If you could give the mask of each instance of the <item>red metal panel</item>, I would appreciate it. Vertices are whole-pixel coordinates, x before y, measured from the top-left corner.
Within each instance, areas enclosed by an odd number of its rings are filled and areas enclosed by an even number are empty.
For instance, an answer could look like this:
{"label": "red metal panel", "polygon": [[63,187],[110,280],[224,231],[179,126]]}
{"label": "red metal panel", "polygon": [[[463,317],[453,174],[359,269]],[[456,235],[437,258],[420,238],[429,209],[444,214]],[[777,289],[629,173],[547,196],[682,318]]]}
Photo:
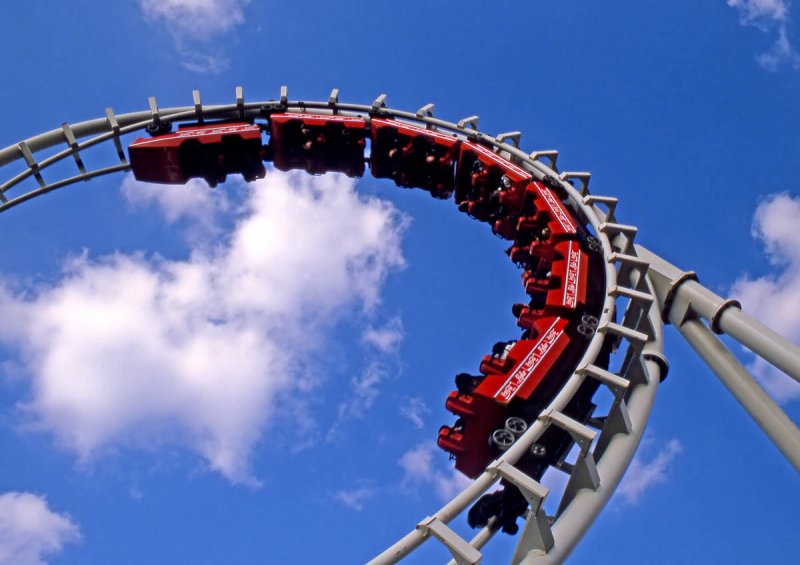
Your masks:
{"label": "red metal panel", "polygon": [[350,176],[362,176],[365,170],[364,155],[366,128],[366,121],[362,118],[346,116],[297,113],[284,113],[270,115],[270,146],[275,167],[284,171],[295,169],[301,169],[313,174],[322,174],[328,172],[341,172]]}
{"label": "red metal panel", "polygon": [[488,167],[497,167],[510,179],[512,183],[527,183],[532,177],[531,173],[512,163],[504,159],[487,147],[480,144],[469,141],[465,141],[462,145],[461,150],[462,154],[467,153],[472,153],[479,162]]}
{"label": "red metal panel", "polygon": [[541,381],[570,341],[565,332],[567,321],[561,318],[545,318],[538,320],[540,327],[543,322],[550,322],[550,324],[541,334],[529,349],[498,389],[494,396],[497,401],[503,404],[507,404],[519,393],[523,399],[527,397]]}
{"label": "red metal panel", "polygon": [[184,184],[191,178],[203,176],[212,186],[225,180],[227,174],[240,173],[248,180],[264,176],[264,169],[261,159],[261,130],[258,125],[240,122],[230,122],[180,127],[176,132],[150,138],[138,138],[129,147],[131,167],[136,180],[167,184]]}
{"label": "red metal panel", "polygon": [[504,193],[508,193],[504,201],[509,205],[521,201],[519,194],[524,194],[525,186],[531,180],[532,175],[520,167],[504,159],[485,146],[469,141],[463,141],[460,147],[456,177],[455,199],[461,210],[482,221],[495,221],[500,213]]}
{"label": "red metal panel", "polygon": [[503,412],[501,407],[488,397],[463,394],[453,391],[448,396],[446,408],[459,417],[460,424],[456,426],[441,426],[436,443],[455,457],[457,469],[469,477],[474,478],[482,473],[486,465],[493,457],[492,449],[489,444],[488,438],[492,430],[503,424]]}
{"label": "red metal panel", "polygon": [[370,164],[372,175],[376,178],[391,178],[398,186],[410,188],[416,187],[428,190],[434,197],[447,198],[452,194],[455,179],[454,166],[458,153],[460,142],[456,137],[391,119],[373,118],[370,123],[372,143],[371,147]]}
{"label": "red metal panel", "polygon": [[553,234],[564,234],[573,236],[577,234],[577,224],[566,209],[561,201],[552,190],[544,186],[538,182],[534,182],[533,186],[539,198],[536,202],[538,210],[549,213],[551,221],[547,224]]}
{"label": "red metal panel", "polygon": [[365,129],[366,123],[364,119],[358,117],[338,115],[330,115],[299,113],[284,113],[280,114],[272,114],[270,117],[270,123],[281,124],[293,123],[299,121],[309,126],[318,127],[333,123],[340,124],[344,127],[359,130]]}
{"label": "red metal panel", "polygon": [[559,279],[559,287],[547,293],[546,306],[554,308],[561,308],[573,310],[577,308],[579,304],[586,304],[586,286],[588,264],[586,255],[580,248],[578,243],[574,241],[564,241],[555,246],[561,258],[552,262],[551,276]]}

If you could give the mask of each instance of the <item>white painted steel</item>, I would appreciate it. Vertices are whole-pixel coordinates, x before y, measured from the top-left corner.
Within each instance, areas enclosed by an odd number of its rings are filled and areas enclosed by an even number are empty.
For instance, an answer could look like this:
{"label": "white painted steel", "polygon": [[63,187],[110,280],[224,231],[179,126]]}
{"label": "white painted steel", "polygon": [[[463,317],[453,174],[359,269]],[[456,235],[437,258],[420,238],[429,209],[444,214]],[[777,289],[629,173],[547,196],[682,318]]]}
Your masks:
{"label": "white painted steel", "polygon": [[706,325],[696,318],[689,318],[676,326],[678,330],[706,364],[711,369],[795,468],[800,473],[800,431],[788,417],[750,375],[742,365]]}

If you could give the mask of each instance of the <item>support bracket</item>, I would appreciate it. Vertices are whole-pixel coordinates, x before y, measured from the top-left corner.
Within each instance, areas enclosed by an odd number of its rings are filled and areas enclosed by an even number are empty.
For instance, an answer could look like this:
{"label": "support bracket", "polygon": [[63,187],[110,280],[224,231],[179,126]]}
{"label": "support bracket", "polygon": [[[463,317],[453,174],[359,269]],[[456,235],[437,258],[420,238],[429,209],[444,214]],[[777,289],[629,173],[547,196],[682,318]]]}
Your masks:
{"label": "support bracket", "polygon": [[457,565],[476,565],[480,564],[482,555],[478,550],[457,534],[443,522],[439,518],[433,517],[427,517],[415,527],[427,535],[431,535],[440,541],[450,552]]}

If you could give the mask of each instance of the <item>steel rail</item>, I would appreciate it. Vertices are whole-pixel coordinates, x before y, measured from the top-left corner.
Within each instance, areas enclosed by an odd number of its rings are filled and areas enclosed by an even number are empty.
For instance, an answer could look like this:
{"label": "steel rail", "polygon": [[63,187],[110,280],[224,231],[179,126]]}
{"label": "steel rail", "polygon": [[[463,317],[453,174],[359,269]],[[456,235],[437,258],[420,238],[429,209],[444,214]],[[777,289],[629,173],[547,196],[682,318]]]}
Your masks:
{"label": "steel rail", "polygon": [[[37,164],[38,171],[103,142],[144,129],[156,121],[173,121],[188,120],[198,116],[197,109],[189,107],[177,107],[160,110],[157,115],[147,112],[136,112],[115,116],[119,126],[119,131],[110,130],[108,119],[100,118],[67,125],[77,138],[98,134],[94,137],[46,158]],[[539,173],[539,180],[552,171],[517,148],[499,141],[493,137],[475,130],[429,116],[421,116],[408,112],[386,108],[375,109],[373,106],[337,103],[332,107],[329,102],[288,101],[279,106],[287,111],[301,112],[311,109],[323,114],[343,111],[353,115],[372,114],[391,116],[446,129],[454,133],[475,138],[505,151],[519,159],[525,160],[531,172]],[[62,127],[23,140],[16,144],[0,149],[0,168],[24,157],[20,147],[23,143],[33,153],[69,142]],[[249,119],[261,117],[263,108],[279,105],[275,100],[268,100],[238,106],[234,104],[203,107],[202,116],[222,119],[244,117]],[[30,167],[0,185],[0,196],[10,189],[36,173]],[[69,182],[62,182],[59,187],[84,180],[84,176],[76,176]],[[0,212],[17,204],[12,200],[0,206]]]}
{"label": "steel rail", "polygon": [[[507,134],[495,137],[477,130],[477,118],[473,117],[454,123],[433,117],[430,111],[413,113],[387,108],[381,96],[371,105],[344,104],[332,99],[326,102],[289,101],[282,91],[282,99],[246,103],[238,99],[236,104],[204,106],[196,102],[195,106],[169,108],[115,115],[108,110],[106,117],[72,124],[34,136],[0,151],[0,168],[26,157],[23,146],[32,154],[63,144],[68,147],[33,164],[0,186],[0,212],[56,189],[98,176],[129,169],[124,157],[120,152],[121,163],[44,184],[40,173],[54,164],[108,141],[114,141],[119,153],[119,141],[121,137],[160,123],[214,118],[227,119],[258,119],[273,111],[357,115],[369,120],[373,117],[390,117],[454,133],[459,139],[470,139],[493,147],[498,154],[530,172],[538,180],[559,184],[567,194],[570,206],[588,223],[601,245],[605,261],[606,293],[597,333],[589,343],[575,373],[570,377],[545,411],[548,415],[562,411],[588,376],[584,369],[592,365],[599,354],[606,332],[621,332],[618,339],[626,341],[626,362],[635,369],[640,354],[654,349],[650,344],[640,350],[632,338],[643,325],[637,317],[626,312],[622,327],[613,322],[617,301],[626,298],[614,293],[618,286],[617,268],[621,270],[627,265],[614,258],[635,257],[632,232],[614,223],[613,209],[603,212],[596,204],[609,202],[615,199],[600,197],[589,198],[586,174],[577,174],[583,185],[579,192],[569,181],[570,173],[558,174],[555,169],[540,162],[539,156],[547,156],[554,167],[553,151],[528,154],[518,148],[519,134]],[[632,433],[614,433],[598,458],[598,469],[603,473],[604,484],[593,489],[578,489],[560,510],[552,525],[556,538],[551,555],[567,555],[590,525],[613,491],[608,485],[616,485],[632,457],[649,413],[662,364],[649,359],[641,365],[648,388],[641,391],[641,382],[627,394],[628,410],[636,417],[637,429]],[[496,464],[514,464],[552,423],[540,417],[494,465],[431,517],[445,524],[458,515],[501,478]],[[394,563],[431,537],[430,530],[417,527],[370,563]],[[9,200],[6,193],[31,176],[44,185]],[[480,548],[491,539],[493,528],[487,528],[477,534],[471,543],[473,548]],[[660,332],[655,324],[649,336],[660,344]],[[94,136],[80,142],[70,143],[66,128],[78,139]],[[532,550],[520,547],[516,554],[527,559]],[[627,281],[631,292],[637,281]],[[584,507],[590,511],[575,510]],[[558,524],[570,524],[568,528]]]}
{"label": "steel rail", "polygon": [[681,335],[692,347],[698,355],[728,389],[796,470],[800,473],[800,430],[777,405],[773,399],[759,386],[742,365],[705,324],[694,318],[688,318],[676,326]]}
{"label": "steel rail", "polygon": [[738,301],[720,297],[703,286],[693,278],[686,278],[674,290],[672,303],[679,300],[691,305],[692,310],[707,321],[715,333],[729,335],[735,340],[785,373],[796,381],[800,382],[800,348],[742,311]]}
{"label": "steel rail", "polygon": [[[573,502],[559,517],[553,525],[553,535],[558,542],[552,550],[544,554],[535,550],[530,550],[514,563],[520,563],[524,565],[555,564],[562,563],[567,558],[613,494],[630,462],[643,436],[654,402],[659,382],[665,377],[665,367],[655,360],[663,350],[663,332],[658,320],[660,314],[657,302],[652,302],[648,315],[653,324],[654,335],[643,348],[643,380],[632,392],[627,405],[632,425],[630,435],[619,434],[612,438],[597,466],[600,484],[594,493],[586,489],[578,493]],[[652,284],[648,281],[648,287],[652,290]]]}
{"label": "steel rail", "polygon": [[662,318],[672,323],[681,335],[736,399],[796,470],[800,472],[800,431],[796,425],[748,372],[742,364],[715,334],[726,333],[760,357],[796,380],[800,379],[800,349],[768,328],[741,312],[739,303],[731,299],[724,299],[701,285],[694,272],[682,270],[642,247],[638,247],[639,254],[651,262],[655,292],[658,297]]}

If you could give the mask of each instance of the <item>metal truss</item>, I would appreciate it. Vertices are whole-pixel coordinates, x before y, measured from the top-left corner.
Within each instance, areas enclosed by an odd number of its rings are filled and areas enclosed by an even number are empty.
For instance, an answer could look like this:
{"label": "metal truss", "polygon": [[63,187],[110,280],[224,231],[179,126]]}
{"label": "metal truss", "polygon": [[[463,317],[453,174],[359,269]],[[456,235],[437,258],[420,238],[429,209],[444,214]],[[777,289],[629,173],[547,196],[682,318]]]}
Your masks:
{"label": "metal truss", "polygon": [[[370,106],[340,103],[338,88],[332,91],[327,101],[291,101],[284,86],[278,99],[246,103],[240,86],[231,105],[203,105],[199,93],[194,90],[192,106],[160,109],[151,97],[149,110],[119,115],[107,108],[104,117],[55,129],[0,150],[0,169],[5,179],[0,186],[0,213],[48,192],[99,176],[129,170],[122,139],[141,130],[157,131],[168,122],[264,118],[265,110],[395,118],[489,145],[501,156],[532,173],[537,180],[561,184],[575,213],[588,223],[601,244],[606,263],[606,295],[598,328],[575,372],[531,427],[498,459],[490,464],[482,475],[440,509],[419,521],[407,535],[369,562],[373,565],[395,563],[432,538],[444,545],[457,565],[480,563],[483,548],[497,531],[492,522],[468,542],[447,525],[503,478],[518,487],[530,505],[511,563],[515,564],[556,563],[564,561],[607,503],[627,468],[642,437],[660,381],[665,377],[669,366],[662,352],[662,323],[670,321],[755,418],[796,467],[800,468],[800,433],[716,339],[711,331],[725,332],[800,381],[800,353],[798,349],[739,311],[738,304],[715,296],[697,283],[692,273],[684,273],[633,242],[638,228],[619,223],[616,218],[617,198],[589,193],[589,172],[556,172],[557,151],[521,151],[519,131],[492,136],[478,131],[478,115],[452,123],[434,117],[431,103],[412,113],[386,108],[386,95],[379,96]],[[514,466],[550,425],[568,432],[578,449],[574,462],[560,461],[555,468],[569,476],[564,491],[556,494]],[[606,416],[579,423],[562,412],[585,379],[596,379],[614,398]],[[618,370],[612,372],[594,364],[607,335],[615,339]],[[83,155],[94,146],[105,147],[101,166],[88,168]],[[547,497],[558,497],[557,511],[551,516],[544,510]],[[54,165],[74,160],[72,171]],[[15,164],[23,170],[6,175]],[[709,321],[710,330],[699,318]]]}

